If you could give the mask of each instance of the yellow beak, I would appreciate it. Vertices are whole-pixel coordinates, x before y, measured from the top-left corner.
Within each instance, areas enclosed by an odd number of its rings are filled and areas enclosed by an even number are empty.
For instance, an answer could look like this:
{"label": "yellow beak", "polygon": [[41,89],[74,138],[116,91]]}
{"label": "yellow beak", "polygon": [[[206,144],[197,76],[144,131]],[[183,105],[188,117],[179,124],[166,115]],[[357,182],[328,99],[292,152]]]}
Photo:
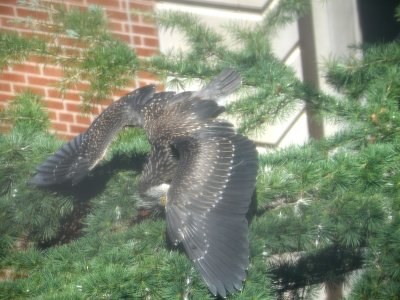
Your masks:
{"label": "yellow beak", "polygon": [[165,207],[167,204],[167,197],[168,196],[164,195],[160,198],[160,201],[161,205]]}

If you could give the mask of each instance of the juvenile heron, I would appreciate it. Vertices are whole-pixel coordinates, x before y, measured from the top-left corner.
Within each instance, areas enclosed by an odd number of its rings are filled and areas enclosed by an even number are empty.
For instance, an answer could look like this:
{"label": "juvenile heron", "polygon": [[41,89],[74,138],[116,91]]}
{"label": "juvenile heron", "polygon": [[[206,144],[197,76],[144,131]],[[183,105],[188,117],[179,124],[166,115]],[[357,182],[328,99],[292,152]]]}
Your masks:
{"label": "juvenile heron", "polygon": [[177,94],[170,92],[155,93],[153,85],[140,88],[128,94],[112,104],[96,118],[88,130],[67,143],[38,167],[36,175],[32,178],[31,183],[38,186],[48,186],[69,181],[73,184],[79,183],[84,177],[103,157],[109,145],[119,131],[125,126],[139,126],[144,128],[151,146],[151,151],[139,182],[139,192],[146,202],[152,204],[159,203],[163,197],[165,204],[168,237],[176,244],[182,243],[187,254],[197,268],[212,294],[224,297],[237,289],[241,290],[249,262],[248,226],[246,218],[255,184],[257,169],[257,155],[254,144],[244,136],[235,133],[232,124],[216,118],[224,109],[215,102],[220,97],[230,94],[240,86],[241,78],[234,70],[226,69],[198,92],[185,92]]}

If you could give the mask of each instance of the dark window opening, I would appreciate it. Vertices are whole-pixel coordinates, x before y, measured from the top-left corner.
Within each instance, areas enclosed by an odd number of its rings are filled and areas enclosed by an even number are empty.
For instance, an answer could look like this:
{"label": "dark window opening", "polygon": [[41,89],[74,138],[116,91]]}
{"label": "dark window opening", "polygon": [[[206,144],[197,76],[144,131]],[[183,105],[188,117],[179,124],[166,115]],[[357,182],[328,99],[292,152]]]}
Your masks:
{"label": "dark window opening", "polygon": [[397,39],[400,40],[400,23],[396,21],[395,14],[397,5],[400,5],[400,0],[358,0],[358,7],[361,29],[364,43],[373,43],[390,42]]}

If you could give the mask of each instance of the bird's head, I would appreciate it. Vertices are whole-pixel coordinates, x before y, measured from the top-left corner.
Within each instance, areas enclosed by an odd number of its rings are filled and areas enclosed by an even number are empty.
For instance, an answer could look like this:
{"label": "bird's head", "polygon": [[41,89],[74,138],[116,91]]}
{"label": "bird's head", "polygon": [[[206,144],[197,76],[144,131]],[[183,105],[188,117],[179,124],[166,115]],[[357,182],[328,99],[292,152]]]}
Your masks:
{"label": "bird's head", "polygon": [[170,185],[168,184],[163,183],[155,186],[151,186],[143,189],[143,187],[139,189],[140,195],[141,200],[140,207],[150,209],[148,208],[153,208],[158,206],[162,206],[165,207],[167,203],[167,195]]}

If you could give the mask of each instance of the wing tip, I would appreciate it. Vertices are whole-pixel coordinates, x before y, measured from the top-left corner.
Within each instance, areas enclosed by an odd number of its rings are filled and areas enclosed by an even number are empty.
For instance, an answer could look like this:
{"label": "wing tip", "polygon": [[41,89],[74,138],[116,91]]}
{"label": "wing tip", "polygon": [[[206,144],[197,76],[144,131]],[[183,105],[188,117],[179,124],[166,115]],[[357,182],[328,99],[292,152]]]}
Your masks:
{"label": "wing tip", "polygon": [[129,105],[135,106],[137,105],[141,106],[145,105],[153,98],[155,91],[156,88],[154,84],[149,84],[136,89],[133,91],[127,94],[122,98],[127,97],[128,101],[130,104]]}
{"label": "wing tip", "polygon": [[36,168],[36,173],[28,182],[29,186],[44,187],[55,185],[63,184],[70,181],[73,186],[78,184],[88,174],[89,170],[89,159],[79,159],[79,163],[67,156],[63,159],[53,159],[56,157],[52,155]]}
{"label": "wing tip", "polygon": [[239,73],[233,68],[228,67],[224,69],[217,75],[202,89],[195,94],[200,98],[204,100],[205,99],[211,99],[215,100],[221,97],[224,97],[232,93],[240,87],[242,83],[242,79]]}
{"label": "wing tip", "polygon": [[87,174],[87,173],[88,172],[84,171],[83,172],[75,173],[72,176],[70,173],[66,173],[55,175],[43,174],[45,173],[39,172],[37,173],[27,182],[28,186],[33,187],[47,187],[61,185],[66,184],[70,182],[72,186],[75,186],[80,183]]}
{"label": "wing tip", "polygon": [[221,281],[220,281],[218,285],[210,283],[206,283],[208,288],[211,293],[215,297],[219,296],[225,299],[226,299],[228,295],[231,295],[237,292],[242,292],[245,279],[242,280],[234,281],[228,284]]}
{"label": "wing tip", "polygon": [[49,186],[55,183],[48,181],[46,181],[44,175],[43,177],[40,173],[36,173],[28,182],[28,186],[35,187],[42,187]]}

